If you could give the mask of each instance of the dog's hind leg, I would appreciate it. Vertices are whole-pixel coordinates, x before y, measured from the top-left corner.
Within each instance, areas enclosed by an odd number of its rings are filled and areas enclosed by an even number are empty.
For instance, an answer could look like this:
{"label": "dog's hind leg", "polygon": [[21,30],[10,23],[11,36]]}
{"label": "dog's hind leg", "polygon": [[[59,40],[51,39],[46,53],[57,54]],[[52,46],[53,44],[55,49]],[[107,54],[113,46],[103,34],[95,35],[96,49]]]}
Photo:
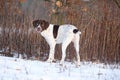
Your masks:
{"label": "dog's hind leg", "polygon": [[62,44],[62,58],[60,62],[60,65],[63,65],[64,63],[64,62],[66,55],[66,50],[68,46],[71,42],[72,40],[68,38],[68,39],[65,40]]}
{"label": "dog's hind leg", "polygon": [[76,52],[77,56],[76,54],[77,58],[77,66],[80,66],[80,61],[79,48],[79,43],[80,35],[79,34],[75,34],[74,40],[72,41],[74,44],[74,45]]}

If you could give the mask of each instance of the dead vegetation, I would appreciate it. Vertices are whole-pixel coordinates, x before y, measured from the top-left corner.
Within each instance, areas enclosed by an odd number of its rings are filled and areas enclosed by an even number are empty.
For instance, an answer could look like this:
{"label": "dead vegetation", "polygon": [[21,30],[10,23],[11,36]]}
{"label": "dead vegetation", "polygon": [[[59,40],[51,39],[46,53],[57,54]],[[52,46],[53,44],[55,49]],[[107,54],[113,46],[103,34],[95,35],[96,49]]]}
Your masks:
{"label": "dead vegetation", "polygon": [[[107,63],[115,62],[118,63],[120,62],[120,11],[119,6],[113,1],[115,0],[91,0],[87,2],[80,0],[39,0],[41,1],[33,0],[35,1],[27,0],[0,0],[0,54],[7,56],[14,56],[10,53],[15,53],[22,54],[25,58],[24,54],[26,54],[28,59],[32,56],[34,56],[42,60],[46,60],[47,57],[41,58],[41,56],[48,56],[49,48],[49,47],[42,37],[33,30],[32,25],[32,20],[41,18],[55,24],[62,24],[67,23],[72,24],[78,27],[82,33],[80,43],[80,50],[81,60],[90,61],[95,61]],[[75,59],[74,48],[70,45],[70,48],[67,49],[67,58],[71,60]],[[61,50],[60,46],[62,45],[57,45],[55,54],[57,59],[61,59]],[[119,4],[120,2],[116,0]]]}

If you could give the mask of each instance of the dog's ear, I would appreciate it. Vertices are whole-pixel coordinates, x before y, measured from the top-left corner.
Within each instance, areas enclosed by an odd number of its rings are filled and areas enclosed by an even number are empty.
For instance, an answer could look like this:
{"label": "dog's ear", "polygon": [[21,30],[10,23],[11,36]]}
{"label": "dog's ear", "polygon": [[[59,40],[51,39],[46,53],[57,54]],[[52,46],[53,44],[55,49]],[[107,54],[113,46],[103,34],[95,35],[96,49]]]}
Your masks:
{"label": "dog's ear", "polygon": [[47,29],[49,27],[49,23],[48,22],[44,20],[40,20],[40,23],[43,30]]}
{"label": "dog's ear", "polygon": [[46,27],[49,27],[49,22],[45,21],[44,22]]}

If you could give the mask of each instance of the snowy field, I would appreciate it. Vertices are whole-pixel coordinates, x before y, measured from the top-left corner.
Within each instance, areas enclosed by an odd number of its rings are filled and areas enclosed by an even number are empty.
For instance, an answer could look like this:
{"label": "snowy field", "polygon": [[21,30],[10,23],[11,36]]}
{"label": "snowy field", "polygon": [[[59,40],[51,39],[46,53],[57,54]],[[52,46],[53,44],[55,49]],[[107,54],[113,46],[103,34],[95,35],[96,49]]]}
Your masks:
{"label": "snowy field", "polygon": [[65,66],[63,67],[58,64],[60,63],[51,63],[43,62],[35,60],[26,60],[14,58],[4,57],[0,56],[0,80],[120,80],[120,66],[113,65],[109,65],[99,64],[88,62],[81,62],[81,66],[78,68],[75,67],[75,64],[73,64],[69,62],[65,62]]}

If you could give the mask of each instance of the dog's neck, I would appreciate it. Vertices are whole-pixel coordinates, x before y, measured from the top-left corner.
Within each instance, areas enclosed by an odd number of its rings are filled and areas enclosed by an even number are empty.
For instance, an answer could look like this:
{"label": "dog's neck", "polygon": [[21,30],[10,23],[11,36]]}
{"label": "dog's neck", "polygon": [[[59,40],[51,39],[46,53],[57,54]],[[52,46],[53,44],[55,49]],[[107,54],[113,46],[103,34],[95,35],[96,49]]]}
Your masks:
{"label": "dog's neck", "polygon": [[53,30],[53,24],[49,24],[49,26],[45,29],[40,32],[40,33],[44,38],[49,36],[47,35],[50,34],[48,35],[52,34]]}
{"label": "dog's neck", "polygon": [[52,24],[49,24],[49,26],[42,28],[42,31],[48,30],[53,29],[51,28],[55,25]]}

